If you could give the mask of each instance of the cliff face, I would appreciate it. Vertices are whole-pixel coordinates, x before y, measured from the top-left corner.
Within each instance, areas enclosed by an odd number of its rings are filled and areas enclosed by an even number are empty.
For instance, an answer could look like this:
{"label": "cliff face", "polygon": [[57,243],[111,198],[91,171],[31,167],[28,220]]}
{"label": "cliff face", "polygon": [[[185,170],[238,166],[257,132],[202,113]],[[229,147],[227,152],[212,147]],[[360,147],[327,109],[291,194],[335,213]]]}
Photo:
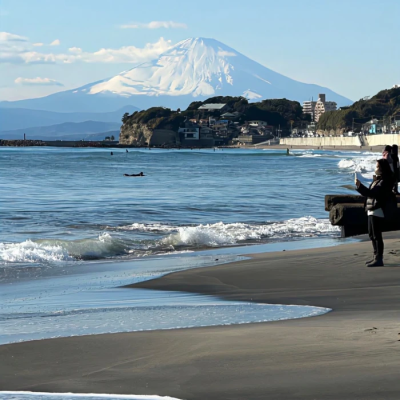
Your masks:
{"label": "cliff face", "polygon": [[142,146],[149,145],[151,138],[153,134],[153,129],[151,129],[145,124],[136,123],[130,124],[125,123],[121,126],[120,133],[119,143],[125,145],[133,145]]}
{"label": "cliff face", "polygon": [[121,128],[120,133],[119,143],[123,145],[145,146],[154,145],[158,146],[165,145],[174,145],[179,144],[178,134],[174,131],[169,129],[156,129],[150,128],[147,124],[137,123],[124,123]]}

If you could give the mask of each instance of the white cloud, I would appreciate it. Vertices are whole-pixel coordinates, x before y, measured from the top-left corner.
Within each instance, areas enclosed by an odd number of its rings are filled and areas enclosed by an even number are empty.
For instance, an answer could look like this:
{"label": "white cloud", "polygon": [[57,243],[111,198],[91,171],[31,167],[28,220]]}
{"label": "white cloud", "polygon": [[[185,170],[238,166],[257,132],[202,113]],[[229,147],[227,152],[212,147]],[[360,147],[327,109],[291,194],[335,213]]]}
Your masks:
{"label": "white cloud", "polygon": [[49,44],[51,45],[49,46],[58,46],[60,45],[60,41],[61,40],[57,39],[55,40]]}
{"label": "white cloud", "polygon": [[142,48],[131,46],[125,46],[118,49],[109,49],[103,48],[93,53],[85,52],[78,48],[72,48],[74,54],[67,56],[65,62],[70,62],[81,61],[89,63],[135,63],[147,61],[157,57],[171,47],[171,42],[161,37],[156,43],[148,43]]}
{"label": "white cloud", "polygon": [[8,32],[0,32],[0,41],[5,42],[14,41],[21,42],[25,42],[29,40],[25,37],[18,35],[12,34]]}
{"label": "white cloud", "polygon": [[69,52],[77,54],[82,53],[82,49],[77,47],[73,47],[68,49]]}
{"label": "white cloud", "polygon": [[53,79],[47,78],[39,78],[41,77],[33,78],[24,78],[20,77],[15,79],[15,83],[23,85],[32,86],[64,86],[62,83]]}
{"label": "white cloud", "polygon": [[132,46],[125,46],[118,49],[103,48],[93,52],[86,52],[82,49],[78,47],[73,47],[69,48],[68,53],[44,52],[46,51],[37,52],[36,48],[41,47],[42,43],[32,43],[22,36],[10,34],[6,32],[2,32],[0,36],[0,62],[4,62],[14,64],[34,64],[67,63],[81,62],[90,63],[137,63],[147,61],[157,57],[171,47],[171,42],[161,37],[157,42],[151,43],[147,43],[143,48]]}
{"label": "white cloud", "polygon": [[121,29],[156,29],[163,28],[170,29],[168,28],[177,29],[186,29],[187,25],[184,23],[177,22],[171,21],[152,21],[148,23],[139,23],[125,24],[120,26]]}

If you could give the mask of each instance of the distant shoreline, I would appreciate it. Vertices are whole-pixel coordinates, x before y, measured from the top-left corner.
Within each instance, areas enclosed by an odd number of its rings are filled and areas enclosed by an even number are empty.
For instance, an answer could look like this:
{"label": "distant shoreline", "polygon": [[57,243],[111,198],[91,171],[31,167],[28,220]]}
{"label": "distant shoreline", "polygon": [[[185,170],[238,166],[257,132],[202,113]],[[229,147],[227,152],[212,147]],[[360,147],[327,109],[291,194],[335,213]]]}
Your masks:
{"label": "distant shoreline", "polygon": [[[377,152],[381,152],[384,146],[383,145],[375,146],[321,146],[299,145],[292,145],[276,144],[274,145],[248,145],[240,146],[234,145],[206,147],[199,147],[195,146],[189,147],[169,146],[164,147],[160,146],[154,147],[150,147],[150,149],[204,149],[247,149],[261,149],[300,150],[350,150],[364,152],[370,151]],[[80,141],[59,141],[23,140],[8,140],[4,139],[0,141],[0,147],[58,147],[81,148],[110,148],[133,149],[149,149],[149,146],[143,146],[121,145],[115,142],[93,141],[88,142]]]}

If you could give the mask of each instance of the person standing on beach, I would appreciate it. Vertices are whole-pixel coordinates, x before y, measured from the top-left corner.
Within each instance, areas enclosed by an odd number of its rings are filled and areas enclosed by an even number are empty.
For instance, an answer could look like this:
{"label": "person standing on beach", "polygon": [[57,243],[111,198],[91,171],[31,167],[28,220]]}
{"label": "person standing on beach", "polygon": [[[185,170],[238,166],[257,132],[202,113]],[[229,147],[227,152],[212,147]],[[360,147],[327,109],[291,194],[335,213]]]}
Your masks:
{"label": "person standing on beach", "polygon": [[392,151],[391,154],[393,162],[394,174],[394,182],[395,180],[394,187],[394,191],[397,195],[399,193],[398,190],[398,184],[400,176],[400,167],[398,153],[398,147],[395,143],[392,147]]}
{"label": "person standing on beach", "polygon": [[366,263],[367,267],[377,267],[384,266],[383,259],[384,246],[382,234],[383,223],[385,216],[385,212],[389,213],[388,207],[392,193],[394,178],[389,164],[386,159],[381,159],[377,161],[373,183],[368,187],[370,188],[365,187],[357,178],[355,179],[356,189],[361,195],[367,197],[365,205],[365,209],[368,215],[368,230],[369,236],[372,242],[373,250],[373,259]]}

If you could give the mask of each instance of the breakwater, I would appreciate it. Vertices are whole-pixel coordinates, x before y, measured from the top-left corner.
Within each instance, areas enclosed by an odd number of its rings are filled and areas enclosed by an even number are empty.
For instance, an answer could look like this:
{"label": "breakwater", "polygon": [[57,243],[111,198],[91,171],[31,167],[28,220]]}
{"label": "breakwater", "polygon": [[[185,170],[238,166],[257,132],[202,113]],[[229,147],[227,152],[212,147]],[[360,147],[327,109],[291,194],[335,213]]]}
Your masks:
{"label": "breakwater", "polygon": [[375,135],[344,137],[337,136],[333,137],[315,137],[293,138],[284,138],[280,139],[280,144],[288,146],[305,146],[326,147],[365,146],[369,147],[391,144],[389,145],[395,144],[400,145],[400,134],[381,134],[379,135]]}

